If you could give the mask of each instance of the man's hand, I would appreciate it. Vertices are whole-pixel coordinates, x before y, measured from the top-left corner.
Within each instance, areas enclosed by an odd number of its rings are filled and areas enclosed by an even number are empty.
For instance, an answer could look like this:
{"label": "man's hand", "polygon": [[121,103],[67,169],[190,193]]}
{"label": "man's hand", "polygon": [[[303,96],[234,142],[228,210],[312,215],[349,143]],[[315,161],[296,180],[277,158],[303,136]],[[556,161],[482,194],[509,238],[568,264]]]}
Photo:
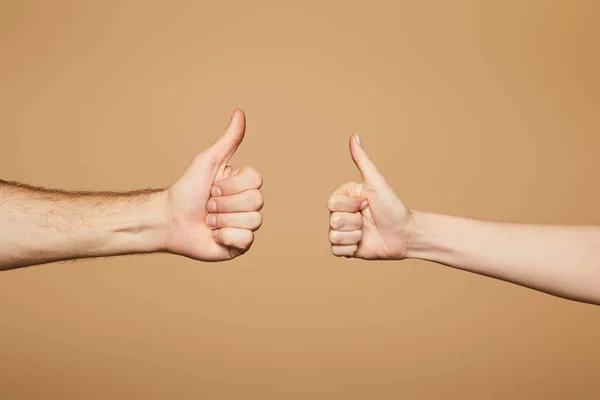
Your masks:
{"label": "man's hand", "polygon": [[360,143],[358,135],[350,137],[350,150],[352,157],[362,176],[363,183],[350,182],[343,185],[334,191],[328,202],[330,213],[330,230],[329,234],[332,253],[337,256],[353,257],[372,260],[379,259],[404,259],[407,255],[407,250],[413,218],[412,213],[397,196],[373,163]]}
{"label": "man's hand", "polygon": [[57,261],[166,251],[202,261],[220,261],[232,259],[247,251],[253,242],[254,232],[261,224],[262,194],[260,190],[263,178],[253,169],[231,167],[226,164],[243,140],[245,129],[245,118],[242,110],[236,110],[228,127],[215,143],[197,156],[184,174],[169,189],[146,189],[123,193],[113,192],[73,192],[35,187],[14,182],[0,181],[0,270],[43,264]]}
{"label": "man's hand", "polygon": [[239,168],[226,165],[244,138],[245,128],[245,116],[241,110],[236,110],[228,126],[213,145],[197,155],[185,173],[164,193],[165,197],[167,220],[166,251],[202,261],[222,261],[232,259],[246,252],[253,243],[254,233],[260,226],[262,222],[260,211],[263,205],[263,196],[260,190],[262,183],[262,176],[250,167]]}

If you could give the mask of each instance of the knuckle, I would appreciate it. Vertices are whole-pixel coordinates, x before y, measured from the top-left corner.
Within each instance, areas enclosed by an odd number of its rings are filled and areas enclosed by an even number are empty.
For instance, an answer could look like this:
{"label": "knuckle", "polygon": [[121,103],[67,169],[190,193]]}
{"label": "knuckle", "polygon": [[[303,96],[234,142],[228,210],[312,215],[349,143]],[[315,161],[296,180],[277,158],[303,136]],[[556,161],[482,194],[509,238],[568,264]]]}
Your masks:
{"label": "knuckle", "polygon": [[262,214],[258,212],[256,212],[252,214],[251,221],[252,221],[251,224],[252,229],[256,230],[260,228],[262,224]]}
{"label": "knuckle", "polygon": [[332,244],[336,244],[339,239],[339,235],[337,231],[334,230],[330,230],[329,235],[329,239]]}
{"label": "knuckle", "polygon": [[329,210],[333,212],[338,208],[338,204],[339,204],[336,198],[335,197],[331,197],[328,201],[328,206]]}
{"label": "knuckle", "polygon": [[254,188],[259,189],[261,186],[262,188],[263,180],[261,175],[258,171],[251,167],[244,167],[244,172],[249,182],[252,186]]}
{"label": "knuckle", "polygon": [[262,192],[257,189],[252,191],[252,203],[254,210],[261,210],[264,204],[264,198]]}
{"label": "knuckle", "polygon": [[243,248],[246,249],[250,248],[253,243],[254,239],[254,236],[252,232],[251,231],[247,231],[248,233],[244,235],[244,237],[241,242]]}
{"label": "knuckle", "polygon": [[338,213],[333,213],[330,218],[330,227],[337,230],[342,229],[344,225],[344,221],[342,216]]}
{"label": "knuckle", "polygon": [[331,246],[331,251],[334,256],[338,257],[342,257],[341,251],[340,250],[338,246]]}
{"label": "knuckle", "polygon": [[262,214],[258,212],[255,214],[254,221],[254,229],[257,229],[261,227],[262,225]]}

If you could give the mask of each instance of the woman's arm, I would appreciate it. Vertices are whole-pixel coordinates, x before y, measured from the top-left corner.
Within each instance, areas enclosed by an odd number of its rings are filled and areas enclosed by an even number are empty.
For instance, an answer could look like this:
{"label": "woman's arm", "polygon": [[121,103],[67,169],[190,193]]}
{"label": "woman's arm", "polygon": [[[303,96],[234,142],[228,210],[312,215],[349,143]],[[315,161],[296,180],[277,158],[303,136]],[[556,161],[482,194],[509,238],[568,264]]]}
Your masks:
{"label": "woman's arm", "polygon": [[456,268],[514,283],[566,298],[600,305],[600,227],[579,226],[528,225],[485,222],[449,216],[412,211],[401,201],[371,160],[355,135],[350,141],[351,156],[361,173],[363,183],[350,182],[337,189],[329,199],[330,219],[330,240],[334,255],[372,260],[382,259],[399,260],[410,258],[428,260]]}
{"label": "woman's arm", "polygon": [[435,214],[413,212],[414,223],[407,250],[407,257],[426,260],[511,282],[569,299],[600,304],[600,227],[582,226],[530,225],[487,222]]}

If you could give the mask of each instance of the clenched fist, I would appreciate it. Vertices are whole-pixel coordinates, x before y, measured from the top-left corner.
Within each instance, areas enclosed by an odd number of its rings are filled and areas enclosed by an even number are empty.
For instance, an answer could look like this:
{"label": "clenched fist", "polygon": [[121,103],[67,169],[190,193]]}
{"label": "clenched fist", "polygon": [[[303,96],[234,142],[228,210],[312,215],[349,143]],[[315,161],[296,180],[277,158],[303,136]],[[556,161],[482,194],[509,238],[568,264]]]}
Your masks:
{"label": "clenched fist", "polygon": [[243,140],[245,132],[245,114],[240,110],[236,110],[227,128],[211,146],[196,156],[187,170],[165,193],[165,205],[167,220],[166,251],[202,261],[222,261],[232,259],[246,252],[253,243],[254,233],[260,226],[262,222],[260,211],[263,206],[263,196],[261,191],[262,177],[258,172],[249,167],[234,167],[227,164]]}
{"label": "clenched fist", "polygon": [[407,248],[411,236],[412,220],[412,213],[397,196],[361,145],[358,135],[353,135],[350,139],[350,150],[352,158],[362,176],[363,183],[350,182],[343,185],[334,191],[328,202],[330,212],[330,228],[329,235],[332,253],[337,256],[352,257],[373,260],[380,259],[397,260],[406,258]]}

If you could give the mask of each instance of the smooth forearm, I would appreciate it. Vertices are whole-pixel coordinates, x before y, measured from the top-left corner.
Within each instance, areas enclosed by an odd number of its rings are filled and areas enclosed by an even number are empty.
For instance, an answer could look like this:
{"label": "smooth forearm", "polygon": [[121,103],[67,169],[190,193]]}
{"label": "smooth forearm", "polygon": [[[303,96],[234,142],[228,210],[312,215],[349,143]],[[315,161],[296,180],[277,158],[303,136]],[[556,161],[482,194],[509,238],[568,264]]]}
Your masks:
{"label": "smooth forearm", "polygon": [[586,302],[600,303],[600,228],[589,226],[528,225],[486,222],[441,215],[416,212],[414,216],[415,220],[415,230],[411,237],[408,253],[409,258],[424,259],[468,271],[508,281],[563,297]]}
{"label": "smooth forearm", "polygon": [[100,193],[66,192],[42,189],[0,181],[0,270],[71,259],[163,251],[166,225],[164,210],[160,191],[149,190],[127,193]]}

